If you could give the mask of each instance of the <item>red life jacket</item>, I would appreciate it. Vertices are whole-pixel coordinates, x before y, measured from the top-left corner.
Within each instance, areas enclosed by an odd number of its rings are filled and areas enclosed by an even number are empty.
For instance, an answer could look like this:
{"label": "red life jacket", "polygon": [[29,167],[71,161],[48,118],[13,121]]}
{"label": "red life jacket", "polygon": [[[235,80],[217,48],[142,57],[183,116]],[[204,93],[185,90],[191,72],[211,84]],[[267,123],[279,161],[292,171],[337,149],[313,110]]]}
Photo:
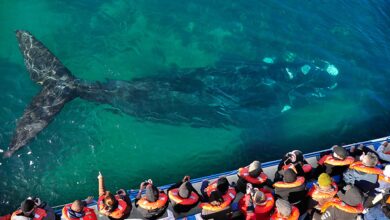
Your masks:
{"label": "red life jacket", "polygon": [[380,169],[376,167],[368,167],[364,165],[363,164],[361,161],[359,161],[351,164],[349,168],[358,171],[363,172],[369,174],[375,174],[380,175],[378,174],[383,174],[383,171]]}
{"label": "red life jacket", "polygon": [[380,174],[379,177],[379,181],[383,182],[390,183],[390,177],[387,177],[382,174]]}
{"label": "red life jacket", "polygon": [[176,188],[171,190],[168,192],[169,199],[177,204],[184,205],[192,205],[196,204],[199,200],[199,196],[194,192],[191,192],[191,194],[189,198],[183,198],[179,196],[179,190],[180,189]]}
{"label": "red life jacket", "polygon": [[335,166],[343,166],[350,165],[355,161],[353,157],[349,156],[348,156],[343,160],[335,159],[332,155],[328,155],[328,157],[324,160],[324,164],[327,164]]}
{"label": "red life jacket", "polygon": [[[216,180],[210,184],[209,185],[205,190],[208,196],[210,196],[211,192],[212,192],[216,190],[217,190],[217,180]],[[236,192],[234,189],[235,188],[229,187],[229,189],[227,193],[225,195],[230,192],[232,195],[233,193],[233,199],[235,198]]]}
{"label": "red life jacket", "polygon": [[298,220],[299,218],[300,213],[299,212],[298,208],[297,208],[294,206],[292,206],[292,211],[289,217],[284,217],[280,215],[277,209],[275,209],[275,211],[271,217],[271,220]]}
{"label": "red life jacket", "polygon": [[[42,220],[45,216],[46,218],[47,214],[46,210],[45,210],[41,208],[35,208],[34,212],[33,210],[34,215],[33,220]],[[23,212],[19,209],[12,213],[11,219],[15,216],[23,214],[21,213]]]}
{"label": "red life jacket", "polygon": [[313,187],[309,190],[308,195],[309,196],[313,198],[315,200],[323,199],[332,198],[336,195],[338,191],[338,187],[336,183],[334,182],[332,182],[332,186],[333,190],[327,191],[326,192],[324,191],[319,190],[317,185],[313,184]]}
{"label": "red life jacket", "polygon": [[0,216],[0,220],[10,220],[11,218],[11,214],[6,214],[8,215]]}
{"label": "red life jacket", "polygon": [[146,196],[144,196],[140,199],[137,202],[138,206],[139,206],[144,209],[149,210],[153,210],[157,209],[162,208],[167,204],[168,200],[168,196],[164,193],[159,193],[159,198],[157,201],[153,202],[149,202],[146,198]]}
{"label": "red life jacket", "polygon": [[335,198],[331,201],[326,203],[322,206],[321,211],[323,213],[330,207],[334,207],[345,212],[355,214],[359,214],[363,212],[364,208],[362,204],[356,205],[358,206],[350,206],[341,201],[339,198]]}
{"label": "red life jacket", "polygon": [[[119,219],[123,217],[124,215],[128,214],[129,208],[128,204],[122,199],[121,199],[119,195],[115,195],[115,198],[118,202],[118,207],[113,211],[108,216],[117,219]],[[105,206],[104,201],[103,203],[104,196],[105,195],[101,196],[100,196],[97,203],[98,205],[98,210],[104,210]]]}
{"label": "red life jacket", "polygon": [[245,168],[240,168],[238,171],[238,175],[244,179],[248,182],[252,184],[259,185],[263,183],[267,180],[268,176],[263,172],[257,177],[256,178],[249,175],[249,168],[247,167],[243,167]]}
{"label": "red life jacket", "polygon": [[287,183],[282,181],[279,181],[273,184],[274,187],[285,188],[292,188],[300,186],[305,183],[305,178],[303,177],[297,177],[297,180],[296,181],[291,183]]}
{"label": "red life jacket", "polygon": [[[274,206],[275,201],[273,195],[269,192],[265,190],[261,189],[259,190],[261,191],[265,194],[266,200],[263,204],[257,204],[255,205],[254,214],[254,218],[252,219],[258,219],[256,220],[263,219],[268,219],[270,218],[270,214]],[[247,216],[247,208],[246,199],[251,195],[245,194],[240,200],[238,204],[239,206],[240,211],[246,216]]]}
{"label": "red life jacket", "polygon": [[83,211],[85,214],[83,217],[79,218],[73,218],[69,216],[68,211],[70,208],[71,210],[71,204],[66,204],[62,210],[62,217],[63,217],[67,220],[97,220],[96,214],[92,208],[85,207],[84,206]]}
{"label": "red life jacket", "polygon": [[[312,169],[312,166],[309,164],[304,164],[303,163],[302,168],[305,174],[306,173],[310,173]],[[292,169],[293,169],[295,173],[298,173],[296,169],[294,164],[286,164],[288,165],[284,165],[282,168],[283,170]]]}
{"label": "red life jacket", "polygon": [[229,206],[234,199],[236,194],[236,192],[234,189],[234,188],[229,187],[228,191],[222,196],[224,202],[219,205],[213,205],[209,203],[201,203],[200,206],[203,209],[211,211],[217,212],[224,209]]}

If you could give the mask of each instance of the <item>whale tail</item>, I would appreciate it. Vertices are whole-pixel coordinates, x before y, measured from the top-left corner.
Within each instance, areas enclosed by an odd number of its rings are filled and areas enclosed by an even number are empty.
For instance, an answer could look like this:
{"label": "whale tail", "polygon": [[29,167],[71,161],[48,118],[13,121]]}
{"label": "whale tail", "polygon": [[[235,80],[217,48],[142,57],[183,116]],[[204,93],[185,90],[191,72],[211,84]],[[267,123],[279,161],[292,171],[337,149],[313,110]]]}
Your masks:
{"label": "whale tail", "polygon": [[13,136],[8,150],[4,153],[3,157],[10,157],[17,150],[24,146],[49,124],[54,117],[63,107],[69,101],[76,97],[76,88],[78,84],[77,80],[71,73],[44,45],[28,32],[17,30],[16,35],[20,50],[24,58],[24,62],[32,80],[38,84],[42,85],[41,91],[34,97],[32,101],[25,110],[22,117],[17,121],[16,130]]}

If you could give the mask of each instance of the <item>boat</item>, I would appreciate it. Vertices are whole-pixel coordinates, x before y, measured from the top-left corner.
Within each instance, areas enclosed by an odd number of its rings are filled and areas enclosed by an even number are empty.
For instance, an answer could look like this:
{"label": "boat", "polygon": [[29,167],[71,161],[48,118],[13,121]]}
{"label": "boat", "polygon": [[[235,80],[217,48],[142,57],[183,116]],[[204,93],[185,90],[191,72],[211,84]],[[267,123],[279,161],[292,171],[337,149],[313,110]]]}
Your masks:
{"label": "boat", "polygon": [[[182,219],[189,220],[202,219],[200,215],[201,210],[198,206],[186,213],[177,213],[172,209],[171,205],[169,205],[165,214],[158,219]],[[211,182],[215,180],[219,177],[224,176],[228,179],[230,183],[237,182],[238,178],[237,174],[237,170],[230,171],[216,174],[208,176],[197,178],[190,181],[193,185],[193,186],[199,193],[202,181],[206,179]],[[390,141],[390,136],[380,138],[376,139],[367,141],[350,144],[342,146],[349,150],[353,146],[362,145],[370,148],[375,151],[380,145],[384,141]],[[263,170],[268,176],[272,181],[280,160],[275,160],[268,162],[262,163]],[[317,162],[321,155],[331,151],[330,149],[326,149],[320,151],[304,154],[304,158],[315,168],[317,166]],[[133,203],[133,208],[130,215],[127,219],[142,219],[142,216],[138,212],[134,205],[134,201],[137,194],[139,190],[133,190],[126,190],[130,198]],[[240,219],[240,213],[238,210],[238,202],[243,195],[242,193],[237,193],[236,197],[231,206],[233,212],[232,216],[236,219]],[[108,217],[98,214],[96,200],[88,205],[91,208],[95,209],[97,216],[99,220],[108,220]],[[57,215],[61,216],[61,211],[64,205],[53,207]],[[169,184],[157,188],[165,191],[173,184]],[[312,182],[307,182],[307,189],[312,185]]]}

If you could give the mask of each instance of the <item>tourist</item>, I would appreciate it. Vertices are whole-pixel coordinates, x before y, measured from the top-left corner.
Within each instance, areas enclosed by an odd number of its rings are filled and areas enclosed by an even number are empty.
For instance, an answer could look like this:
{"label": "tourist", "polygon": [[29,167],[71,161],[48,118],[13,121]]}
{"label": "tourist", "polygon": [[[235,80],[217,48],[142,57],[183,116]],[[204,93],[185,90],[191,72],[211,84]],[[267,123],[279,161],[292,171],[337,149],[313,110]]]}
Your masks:
{"label": "tourist", "polygon": [[353,186],[347,185],[346,188],[346,192],[343,194],[340,190],[337,194],[339,198],[335,198],[328,202],[323,205],[321,211],[322,215],[314,213],[313,220],[355,220],[358,215],[362,213],[364,209],[362,204],[363,200],[363,196],[359,189]]}
{"label": "tourist", "polygon": [[30,220],[55,220],[55,215],[54,211],[47,203],[43,202],[38,198],[28,197],[28,198],[24,200],[21,204],[20,208],[12,213],[11,220],[19,220],[26,219],[26,218]]}
{"label": "tourist", "polygon": [[236,195],[235,188],[231,187],[226,177],[220,177],[215,181],[210,184],[207,180],[202,182],[201,191],[205,201],[199,205],[202,209],[202,214],[201,214],[204,219],[226,219],[230,214],[231,210],[230,206]]}
{"label": "tourist", "polygon": [[377,150],[377,153],[379,157],[382,161],[382,162],[389,163],[390,163],[390,144],[386,141],[384,142],[383,142]]}
{"label": "tourist", "polygon": [[93,201],[93,197],[88,197],[87,199],[82,201],[80,200],[75,200],[72,204],[68,204],[63,207],[62,212],[62,217],[66,219],[67,220],[97,220],[97,218],[95,212],[93,208],[88,208],[87,205]]}
{"label": "tourist", "polygon": [[275,205],[276,207],[274,212],[270,219],[273,220],[298,220],[300,215],[299,209],[296,207],[292,205],[287,201],[282,199],[277,199]]}
{"label": "tourist", "polygon": [[293,169],[297,174],[299,176],[304,176],[305,178],[309,178],[312,167],[304,158],[302,152],[298,150],[294,150],[285,154],[278,166],[277,170],[275,174],[274,181],[281,181],[283,178],[283,171],[284,171],[289,168]]}
{"label": "tourist", "polygon": [[316,212],[320,213],[321,207],[327,202],[331,201],[337,193],[338,191],[338,187],[336,183],[332,181],[331,177],[326,173],[323,173],[318,177],[317,184],[315,182],[308,193],[308,211],[307,211],[310,216],[313,216],[313,213]]}
{"label": "tourist", "polygon": [[268,177],[263,171],[261,165],[262,164],[258,161],[253,161],[251,164],[245,167],[241,168],[238,169],[238,179],[237,183],[236,190],[243,193],[246,191],[246,187],[247,183],[249,183],[254,187],[261,188],[265,185],[271,186],[272,184]]}
{"label": "tourist", "polygon": [[108,217],[111,219],[123,219],[128,217],[132,208],[130,199],[129,198],[126,194],[125,190],[121,189],[117,191],[116,195],[113,195],[110,191],[106,191],[104,183],[104,178],[99,171],[98,180],[99,190],[98,209],[99,213]]}
{"label": "tourist", "polygon": [[[150,180],[145,181],[140,184],[140,188],[135,200],[135,205],[137,209],[141,214],[143,218],[150,219],[154,219],[159,217],[163,215],[166,211],[168,204],[168,196],[162,191],[158,190],[158,188],[153,184],[152,180],[148,179]],[[143,190],[145,190],[145,194],[143,196],[142,193]]]}
{"label": "tourist", "polygon": [[275,197],[284,199],[295,205],[300,211],[300,213],[304,213],[306,210],[306,195],[305,182],[305,178],[301,176],[297,176],[297,174],[292,169],[288,169],[284,171],[283,177],[283,181],[279,181],[274,183],[275,193]]}
{"label": "tourist", "polygon": [[257,189],[259,188],[252,188],[252,185],[248,182],[247,187],[246,194],[240,199],[239,204],[239,208],[245,217],[246,220],[266,220],[270,219],[271,212],[274,206],[275,201],[271,191],[263,188]]}
{"label": "tourist", "polygon": [[353,163],[354,162],[354,158],[350,156],[348,156],[348,151],[344,148],[336,145],[332,147],[332,152],[333,153],[322,156],[318,163],[319,166],[316,169],[316,173],[319,174],[323,172],[327,173],[331,176],[338,176],[342,177],[342,174],[348,169],[349,165]]}
{"label": "tourist", "polygon": [[172,206],[175,212],[179,213],[183,212],[187,212],[197,205],[201,197],[197,191],[195,190],[190,182],[190,178],[189,176],[185,176],[181,181],[169,187],[167,191],[168,191],[168,196],[172,204]]}
{"label": "tourist", "polygon": [[374,153],[368,152],[367,154],[363,153],[359,161],[352,163],[349,168],[343,175],[343,179],[347,185],[348,184],[353,185],[357,187],[364,193],[366,198],[364,205],[365,208],[370,208],[372,199],[375,197],[375,188],[379,187],[378,179],[380,174],[382,174],[382,170],[376,167],[378,162],[378,158]]}

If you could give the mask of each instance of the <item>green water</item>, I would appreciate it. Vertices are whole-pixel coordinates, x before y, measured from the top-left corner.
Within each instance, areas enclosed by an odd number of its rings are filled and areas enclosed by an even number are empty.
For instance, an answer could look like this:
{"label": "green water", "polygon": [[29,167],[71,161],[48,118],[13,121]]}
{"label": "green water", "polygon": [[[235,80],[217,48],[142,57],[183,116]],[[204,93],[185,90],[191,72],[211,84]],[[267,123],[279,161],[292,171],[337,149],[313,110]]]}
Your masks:
{"label": "green water", "polygon": [[65,203],[75,199],[97,194],[97,174],[99,170],[105,175],[108,188],[113,192],[118,188],[136,188],[141,180],[151,178],[159,185],[175,182],[185,174],[198,177],[237,168],[255,159],[265,161],[281,157],[287,150],[298,148],[307,152],[327,147],[335,143],[348,143],[389,135],[389,89],[387,77],[390,73],[387,67],[390,60],[388,4],[384,1],[367,2],[333,1],[325,2],[279,1],[185,1],[181,2],[148,0],[144,1],[115,0],[102,2],[98,1],[34,1],[0,1],[0,107],[0,148],[6,150],[18,119],[27,105],[40,88],[30,80],[16,42],[14,31],[18,29],[28,30],[44,43],[77,77],[92,80],[116,79],[129,80],[136,77],[151,76],[177,68],[207,67],[222,61],[232,64],[247,63],[260,66],[264,57],[272,57],[278,60],[304,60],[309,63],[314,60],[324,60],[336,66],[339,71],[337,87],[321,98],[315,99],[265,120],[248,126],[232,126],[225,128],[196,128],[184,125],[175,126],[144,121],[112,109],[107,105],[99,105],[79,99],[69,102],[51,124],[30,144],[8,160],[0,159],[0,210],[1,215],[15,208],[27,195],[36,195],[54,205]]}

